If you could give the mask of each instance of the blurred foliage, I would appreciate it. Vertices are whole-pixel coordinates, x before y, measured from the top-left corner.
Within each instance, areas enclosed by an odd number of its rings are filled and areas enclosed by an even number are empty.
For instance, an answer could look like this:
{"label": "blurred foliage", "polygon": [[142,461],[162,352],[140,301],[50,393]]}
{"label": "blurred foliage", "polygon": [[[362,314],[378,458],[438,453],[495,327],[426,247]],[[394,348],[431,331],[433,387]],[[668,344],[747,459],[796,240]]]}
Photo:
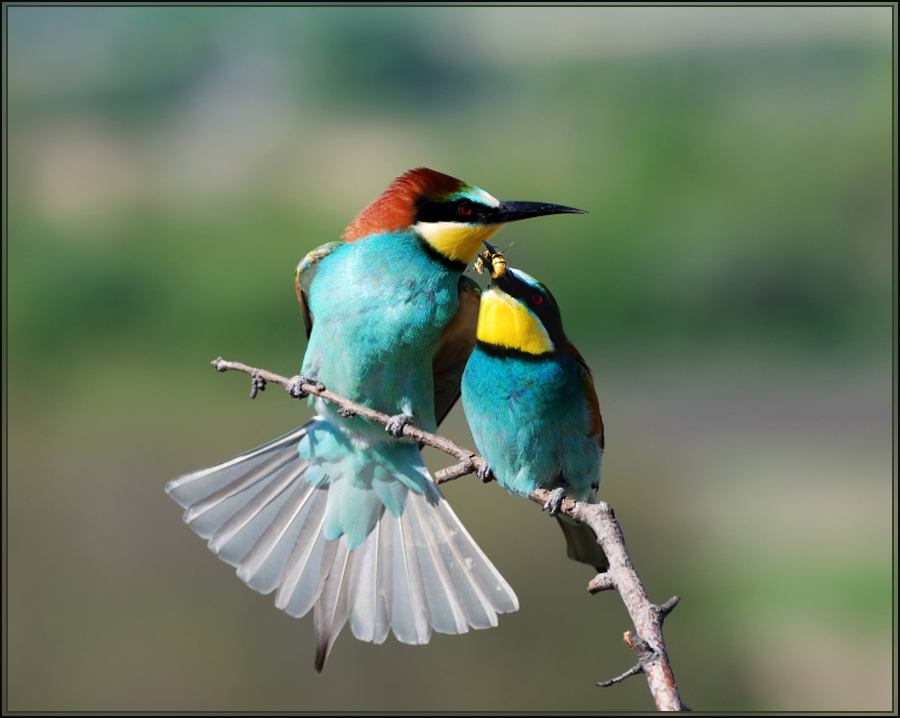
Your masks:
{"label": "blurred foliage", "polygon": [[[569,334],[614,349],[622,343],[722,344],[818,353],[844,350],[866,354],[887,349],[890,335],[890,47],[812,41],[799,46],[686,51],[675,55],[546,64],[530,70],[495,67],[454,69],[453,57],[431,56],[417,44],[400,42],[421,19],[417,13],[401,13],[371,26],[325,12],[314,25],[334,25],[322,40],[318,126],[331,112],[403,122],[414,107],[434,164],[474,168],[465,176],[499,195],[562,201],[590,209],[591,219],[535,223],[498,235],[501,242],[515,241],[510,260],[526,268],[540,265],[567,312]],[[289,293],[290,269],[311,247],[337,236],[358,209],[336,197],[327,204],[297,196],[293,208],[273,202],[251,186],[243,198],[172,210],[141,197],[114,222],[49,223],[17,202],[10,209],[10,236],[30,239],[10,244],[12,327],[28,355],[48,340],[57,342],[105,331],[125,341],[161,331],[177,344],[207,340],[228,326],[253,331],[234,314],[238,310],[267,322],[279,298]],[[161,63],[138,61],[156,35],[140,25],[127,25],[136,40],[112,80],[92,85],[90,72],[60,93],[26,92],[12,72],[14,127],[24,128],[45,115],[91,110],[139,142],[223,61],[204,46],[219,37],[204,25],[201,43],[197,16],[187,9],[156,32],[187,35]],[[277,292],[274,269],[245,272],[249,253],[281,262],[284,291]],[[296,49],[279,70],[301,76]],[[253,341],[279,337],[257,323]],[[374,197],[388,178],[357,190]],[[130,39],[125,32],[107,52],[119,52]],[[315,142],[316,125],[303,133]],[[12,194],[29,190],[12,182]]]}
{"label": "blurred foliage", "polygon": [[[168,478],[260,443],[296,425],[310,410],[270,394],[246,403],[246,385],[203,368],[218,354],[289,374],[299,368],[305,342],[293,285],[294,267],[307,251],[334,238],[398,173],[426,165],[477,184],[501,199],[544,200],[588,209],[587,217],[556,217],[510,226],[496,237],[510,261],[546,282],[562,306],[567,332],[593,365],[610,437],[601,493],[617,510],[636,564],[655,601],[685,595],[665,629],[684,700],[696,710],[883,709],[889,691],[891,602],[890,399],[894,266],[891,8],[743,8],[679,8],[89,7],[5,7],[8,30],[7,336],[10,710],[647,710],[651,704],[641,679],[599,693],[591,684],[625,670],[631,657],[619,642],[628,621],[614,596],[584,597],[580,567],[560,562],[557,529],[500,491],[461,481],[446,490],[454,508],[516,589],[523,608],[491,631],[435,639],[426,650],[341,639],[324,677],[311,676],[311,621],[290,621],[205,552],[161,489]],[[794,646],[811,645],[811,668],[798,671]],[[466,442],[461,414],[446,431]]]}

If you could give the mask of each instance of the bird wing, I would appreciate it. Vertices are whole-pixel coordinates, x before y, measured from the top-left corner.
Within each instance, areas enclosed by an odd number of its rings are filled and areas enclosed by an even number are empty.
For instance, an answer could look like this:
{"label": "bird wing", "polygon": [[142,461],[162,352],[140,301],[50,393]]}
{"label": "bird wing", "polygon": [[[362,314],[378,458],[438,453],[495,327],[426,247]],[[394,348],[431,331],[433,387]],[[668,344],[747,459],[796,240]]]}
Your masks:
{"label": "bird wing", "polygon": [[580,366],[582,370],[581,378],[584,394],[589,403],[591,422],[590,426],[591,436],[596,436],[600,448],[604,449],[604,427],[599,402],[594,385],[592,373],[586,362],[578,350],[570,342],[569,350]]}
{"label": "bird wing", "polygon": [[306,330],[307,338],[311,335],[313,323],[313,317],[308,304],[308,297],[311,285],[321,261],[343,243],[335,241],[323,245],[311,251],[302,259],[297,268],[295,277],[296,289]]}
{"label": "bird wing", "polygon": [[439,344],[433,359],[433,367],[435,402],[435,417],[438,425],[443,421],[461,395],[460,387],[463,371],[476,343],[476,333],[481,291],[477,284],[468,277],[461,276],[459,282],[459,306],[457,312],[444,329],[439,339]]}

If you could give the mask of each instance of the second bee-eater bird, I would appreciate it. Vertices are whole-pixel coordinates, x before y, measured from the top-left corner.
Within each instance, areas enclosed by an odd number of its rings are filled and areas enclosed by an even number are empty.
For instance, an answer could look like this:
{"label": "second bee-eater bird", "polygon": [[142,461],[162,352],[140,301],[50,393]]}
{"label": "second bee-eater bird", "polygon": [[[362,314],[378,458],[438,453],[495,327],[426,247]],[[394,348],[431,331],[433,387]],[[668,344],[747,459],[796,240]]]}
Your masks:
{"label": "second bee-eater bird", "polygon": [[[555,515],[564,496],[592,503],[596,502],[604,443],[604,427],[591,372],[578,350],[566,338],[557,301],[544,285],[519,269],[507,268],[502,256],[489,246],[486,256],[493,268],[490,288],[482,294],[477,329],[477,343],[462,377],[462,403],[476,444],[488,466],[478,472],[485,481],[492,474],[507,491],[525,496],[540,488],[553,492],[545,507]],[[591,529],[559,516],[570,557],[603,570],[607,562]]]}
{"label": "second bee-eater bird", "polygon": [[309,339],[301,374],[342,396],[394,417],[388,429],[364,419],[344,417],[334,405],[317,398],[314,420],[281,438],[217,466],[169,481],[167,492],[185,508],[185,520],[221,559],[237,567],[238,576],[261,594],[276,590],[275,605],[296,617],[314,608],[317,672],[322,670],[334,640],[348,620],[356,638],[381,644],[391,629],[401,643],[426,644],[433,631],[455,634],[496,625],[498,614],[519,608],[514,592],[467,532],[433,482],[415,442],[398,438],[405,422],[433,432],[459,396],[460,377],[474,342],[480,292],[474,282],[461,276],[480,248],[504,223],[550,214],[582,212],[568,207],[532,202],[501,202],[479,188],[422,167],[403,174],[350,224],[341,238],[309,253],[297,267],[296,286]]}

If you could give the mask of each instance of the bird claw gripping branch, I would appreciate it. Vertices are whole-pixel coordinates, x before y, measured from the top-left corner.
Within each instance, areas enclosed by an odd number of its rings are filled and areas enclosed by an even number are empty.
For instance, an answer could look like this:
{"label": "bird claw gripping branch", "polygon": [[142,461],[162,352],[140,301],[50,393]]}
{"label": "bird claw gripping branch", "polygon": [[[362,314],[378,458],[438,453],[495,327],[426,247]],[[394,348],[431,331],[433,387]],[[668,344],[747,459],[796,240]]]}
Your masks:
{"label": "bird claw gripping branch", "polygon": [[559,513],[562,503],[566,496],[564,487],[560,486],[552,490],[546,502],[542,506],[542,510],[549,510],[550,516],[555,516]]}
{"label": "bird claw gripping branch", "polygon": [[321,382],[317,382],[312,378],[300,375],[297,375],[291,378],[286,390],[293,398],[300,399],[306,398],[309,394],[302,389],[302,385],[314,385],[318,391],[324,391],[325,385]]}
{"label": "bird claw gripping branch", "polygon": [[399,415],[392,416],[389,422],[385,427],[385,431],[394,438],[400,438],[403,434],[403,427],[413,423],[413,417],[407,414],[397,414]]}

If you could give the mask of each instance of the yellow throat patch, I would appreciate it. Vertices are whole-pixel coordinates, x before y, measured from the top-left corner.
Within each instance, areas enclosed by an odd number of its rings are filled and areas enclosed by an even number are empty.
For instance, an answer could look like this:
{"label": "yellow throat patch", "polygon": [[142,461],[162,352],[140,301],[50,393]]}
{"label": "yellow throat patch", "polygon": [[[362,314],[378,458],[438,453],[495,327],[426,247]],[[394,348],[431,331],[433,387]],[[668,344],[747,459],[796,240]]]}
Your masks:
{"label": "yellow throat patch", "polygon": [[513,349],[534,355],[546,354],[553,351],[554,347],[546,330],[538,317],[519,301],[495,287],[482,294],[477,330],[477,339],[491,345]]}
{"label": "yellow throat patch", "polygon": [[500,228],[502,224],[483,226],[453,222],[419,222],[414,228],[435,250],[448,259],[461,262],[467,265],[471,262],[482,247],[482,241],[488,241]]}

